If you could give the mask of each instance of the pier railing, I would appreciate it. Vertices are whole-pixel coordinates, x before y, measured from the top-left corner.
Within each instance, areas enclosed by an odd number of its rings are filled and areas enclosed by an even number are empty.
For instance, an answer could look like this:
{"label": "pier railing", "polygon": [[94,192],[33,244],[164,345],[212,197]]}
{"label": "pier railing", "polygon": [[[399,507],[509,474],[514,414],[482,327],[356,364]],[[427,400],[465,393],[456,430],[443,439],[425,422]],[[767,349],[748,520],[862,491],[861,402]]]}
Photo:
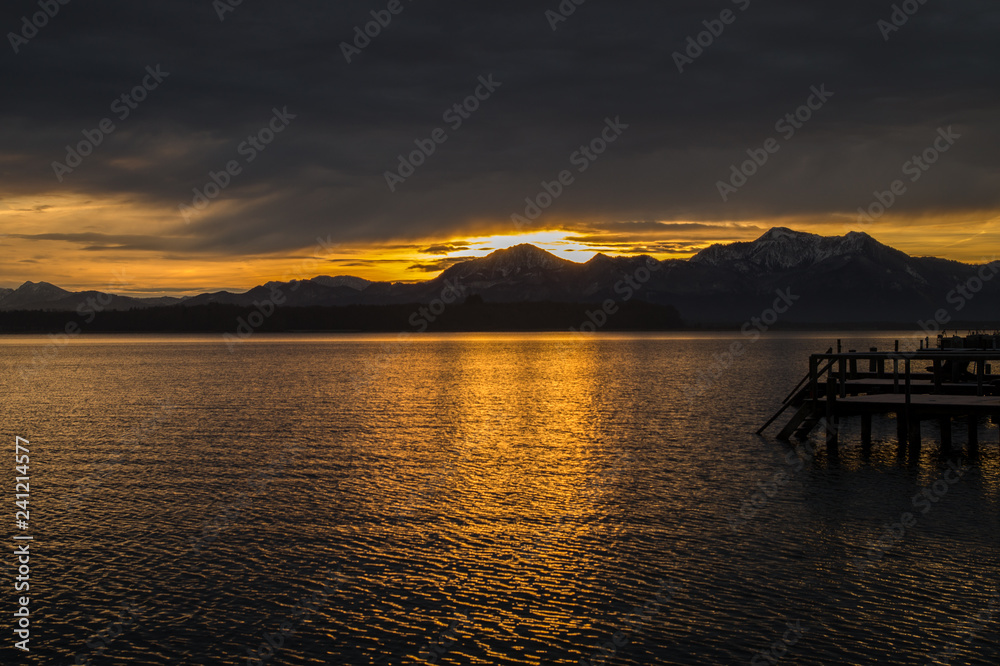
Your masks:
{"label": "pier railing", "polygon": [[[830,392],[820,389],[820,381],[823,375],[827,374],[827,384],[836,384],[835,395],[842,398],[847,396],[847,381],[861,379],[893,379],[892,392],[910,396],[914,379],[932,379],[935,392],[945,392],[946,384],[960,384],[971,385],[974,376],[976,395],[983,396],[989,382],[996,379],[992,374],[992,362],[1000,360],[1000,350],[981,350],[951,349],[941,350],[925,349],[911,352],[859,352],[853,351],[836,353],[830,352],[810,355],[809,384],[809,398],[813,401]],[[914,361],[928,361],[932,364],[926,370],[913,372]],[[859,372],[858,368],[861,361],[869,361],[868,372]],[[959,372],[969,375],[958,374],[967,381],[957,381],[956,376]],[[970,365],[974,366],[974,372],[963,370]],[[823,361],[828,361],[823,369],[818,368]],[[832,371],[833,365],[837,365],[837,372]],[[951,373],[951,377],[946,376],[946,369]]]}

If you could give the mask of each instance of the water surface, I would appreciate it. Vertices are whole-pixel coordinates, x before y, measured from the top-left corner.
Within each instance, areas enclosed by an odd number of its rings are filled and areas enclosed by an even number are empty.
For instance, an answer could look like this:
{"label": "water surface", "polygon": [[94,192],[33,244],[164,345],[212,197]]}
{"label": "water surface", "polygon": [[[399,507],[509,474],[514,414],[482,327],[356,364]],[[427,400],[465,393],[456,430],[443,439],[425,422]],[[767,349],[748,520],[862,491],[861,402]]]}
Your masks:
{"label": "water surface", "polygon": [[[43,337],[0,338],[0,436],[31,440],[32,651],[25,663],[162,664],[249,664],[253,653],[272,664],[693,664],[781,663],[786,664],[925,664],[953,645],[952,663],[995,664],[1000,647],[996,620],[970,625],[996,601],[1000,568],[997,426],[982,422],[983,457],[922,514],[913,496],[944,477],[947,467],[930,445],[918,462],[897,460],[892,421],[876,422],[874,455],[866,461],[856,446],[856,424],[847,422],[842,459],[800,461],[789,445],[752,435],[805,372],[808,355],[830,347],[837,334],[769,335],[755,342],[738,335],[523,335],[430,335],[399,345],[393,336],[258,336],[230,351],[220,337],[84,337],[60,346]],[[918,521],[898,541],[870,552],[883,529],[909,511]],[[844,346],[888,348],[896,336],[849,333]],[[749,343],[718,381],[710,369],[737,340]]]}

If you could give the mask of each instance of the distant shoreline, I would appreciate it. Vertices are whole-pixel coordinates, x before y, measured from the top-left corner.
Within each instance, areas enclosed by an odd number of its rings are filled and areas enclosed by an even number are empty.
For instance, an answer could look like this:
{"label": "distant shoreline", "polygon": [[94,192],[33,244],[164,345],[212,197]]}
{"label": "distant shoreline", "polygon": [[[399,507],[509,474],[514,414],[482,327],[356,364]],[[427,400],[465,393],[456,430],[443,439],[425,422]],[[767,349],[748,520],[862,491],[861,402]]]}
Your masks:
{"label": "distant shoreline", "polygon": [[[233,305],[170,306],[83,314],[72,311],[0,311],[0,335],[52,334],[72,337],[89,334],[216,334],[244,339],[255,333],[278,334],[351,334],[448,333],[637,332],[740,333],[746,325],[746,319],[723,322],[685,322],[674,307],[635,300],[619,304],[611,311],[603,311],[601,304],[545,302],[455,304],[434,315],[428,306],[419,304],[326,306],[272,309],[268,311]],[[808,322],[778,321],[767,332],[891,331],[936,338],[937,332],[925,331],[914,322]],[[1000,321],[949,322],[946,331],[1000,331]]]}
{"label": "distant shoreline", "polygon": [[375,333],[563,331],[660,331],[683,330],[684,324],[674,307],[632,300],[605,311],[601,304],[545,302],[499,303],[468,302],[441,307],[419,304],[290,307],[250,307],[216,304],[193,306],[171,306],[102,312],[44,311],[0,311],[0,333],[13,334],[44,333],[76,336],[85,333],[218,333],[242,339],[256,333],[313,332],[336,333]]}

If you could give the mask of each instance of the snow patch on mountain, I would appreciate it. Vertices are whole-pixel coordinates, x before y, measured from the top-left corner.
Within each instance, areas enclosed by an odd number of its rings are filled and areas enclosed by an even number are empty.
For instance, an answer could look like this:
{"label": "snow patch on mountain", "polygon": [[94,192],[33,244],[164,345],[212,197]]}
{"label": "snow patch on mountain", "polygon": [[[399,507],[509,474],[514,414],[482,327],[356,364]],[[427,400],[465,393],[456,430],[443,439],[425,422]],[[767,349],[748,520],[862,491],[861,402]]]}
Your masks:
{"label": "snow patch on mountain", "polygon": [[745,274],[765,272],[777,272],[808,267],[832,258],[862,255],[891,250],[863,232],[850,232],[840,237],[826,237],[815,234],[795,231],[781,227],[771,229],[754,241],[712,245],[691,258],[690,262],[717,267],[724,266]]}

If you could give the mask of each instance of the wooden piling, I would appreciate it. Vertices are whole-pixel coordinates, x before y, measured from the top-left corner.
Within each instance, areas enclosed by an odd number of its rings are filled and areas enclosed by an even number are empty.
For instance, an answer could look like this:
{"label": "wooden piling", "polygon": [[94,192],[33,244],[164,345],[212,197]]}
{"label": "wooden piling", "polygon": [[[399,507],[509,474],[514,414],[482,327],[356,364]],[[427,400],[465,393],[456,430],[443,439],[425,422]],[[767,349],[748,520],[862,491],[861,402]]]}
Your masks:
{"label": "wooden piling", "polygon": [[911,389],[912,385],[911,382],[911,364],[910,359],[905,359],[905,393],[907,408],[911,403],[912,392]]}
{"label": "wooden piling", "polygon": [[818,359],[814,356],[810,356],[809,365],[809,385],[810,399],[815,402],[819,398],[817,386],[818,382]]}
{"label": "wooden piling", "polygon": [[951,425],[951,417],[941,417],[938,422],[939,424],[941,444],[941,454],[946,457],[950,455],[952,451],[953,445]]}
{"label": "wooden piling", "polygon": [[838,424],[839,418],[836,413],[835,409],[836,397],[837,396],[835,379],[832,370],[828,374],[826,404],[826,441],[828,454],[832,459],[838,455]]}
{"label": "wooden piling", "polygon": [[861,415],[861,442],[863,455],[866,457],[870,456],[872,445],[872,414],[866,413]]}
{"label": "wooden piling", "polygon": [[900,457],[904,458],[907,440],[907,421],[905,413],[901,410],[895,413],[897,425],[897,452]]}
{"label": "wooden piling", "polygon": [[921,424],[918,418],[911,416],[908,422],[909,448],[909,455],[912,462],[918,461],[920,457],[922,443],[921,438]]}

